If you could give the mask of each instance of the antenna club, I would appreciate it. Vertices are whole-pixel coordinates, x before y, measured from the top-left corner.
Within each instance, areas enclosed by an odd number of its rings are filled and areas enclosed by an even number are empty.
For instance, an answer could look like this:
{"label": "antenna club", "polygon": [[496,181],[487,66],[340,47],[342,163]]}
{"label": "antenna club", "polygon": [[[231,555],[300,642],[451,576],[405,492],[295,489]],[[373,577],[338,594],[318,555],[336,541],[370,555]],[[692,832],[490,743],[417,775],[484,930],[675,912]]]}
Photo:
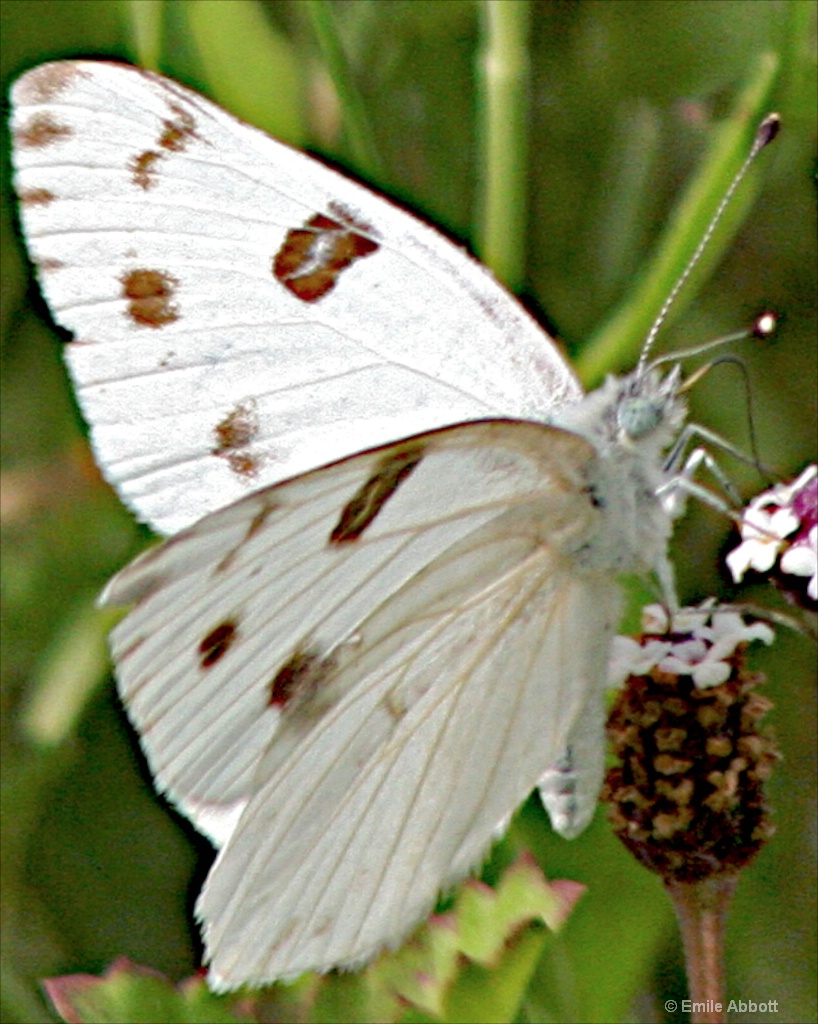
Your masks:
{"label": "antenna club", "polygon": [[765,338],[770,336],[776,329],[778,321],[777,315],[771,312],[766,312],[758,317],[755,321],[752,328],[752,335],[758,338]]}
{"label": "antenna club", "polygon": [[758,149],[764,148],[772,142],[779,133],[781,126],[781,121],[778,113],[773,112],[766,116],[759,126],[756,136],[756,145]]}

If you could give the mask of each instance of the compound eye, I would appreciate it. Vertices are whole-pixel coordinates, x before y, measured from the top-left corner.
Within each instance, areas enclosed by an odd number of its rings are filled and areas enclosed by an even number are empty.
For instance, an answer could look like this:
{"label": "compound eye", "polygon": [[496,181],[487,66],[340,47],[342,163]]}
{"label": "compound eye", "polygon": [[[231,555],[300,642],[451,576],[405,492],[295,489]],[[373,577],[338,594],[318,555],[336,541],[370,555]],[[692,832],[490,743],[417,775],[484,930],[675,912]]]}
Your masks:
{"label": "compound eye", "polygon": [[642,397],[628,397],[619,404],[617,411],[617,422],[619,427],[628,437],[635,438],[643,437],[651,432],[663,421],[663,406],[652,400]]}

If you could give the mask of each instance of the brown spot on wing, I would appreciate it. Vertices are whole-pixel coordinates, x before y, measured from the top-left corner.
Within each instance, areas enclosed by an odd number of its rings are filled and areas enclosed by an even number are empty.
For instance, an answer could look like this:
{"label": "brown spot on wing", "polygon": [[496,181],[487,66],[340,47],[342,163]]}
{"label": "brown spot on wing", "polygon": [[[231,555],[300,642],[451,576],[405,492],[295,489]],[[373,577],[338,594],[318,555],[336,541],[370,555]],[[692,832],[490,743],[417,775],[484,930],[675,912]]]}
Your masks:
{"label": "brown spot on wing", "polygon": [[39,113],[34,115],[23,125],[15,130],[14,137],[16,144],[21,148],[44,148],[59,140],[70,137],[73,133],[72,129],[68,126],[59,122],[48,113]]}
{"label": "brown spot on wing", "polygon": [[24,206],[46,206],[55,200],[55,196],[49,189],[43,188],[23,188],[18,194],[19,201]]}
{"label": "brown spot on wing", "polygon": [[66,265],[61,260],[54,258],[43,258],[35,261],[37,267],[40,272],[46,273],[61,269]]}
{"label": "brown spot on wing", "polygon": [[245,541],[249,541],[261,530],[270,514],[280,508],[279,502],[270,502],[265,504],[253,518],[247,530]]}
{"label": "brown spot on wing", "polygon": [[248,451],[229,453],[226,457],[231,470],[238,476],[249,478],[257,476],[259,469],[259,461],[255,455]]}
{"label": "brown spot on wing", "polygon": [[236,623],[228,620],[223,622],[213,629],[203,638],[198,647],[199,662],[201,669],[208,669],[218,662],[230,648],[238,637],[238,629]]}
{"label": "brown spot on wing", "polygon": [[334,288],[342,271],[356,261],[377,251],[380,246],[369,236],[372,230],[339,204],[330,204],[333,217],[319,213],[314,214],[302,227],[289,230],[283,244],[274,257],[272,267],[274,277],[295,296],[305,302],[315,302]]}
{"label": "brown spot on wing", "polygon": [[59,62],[42,65],[26,73],[24,77],[19,80],[15,87],[15,98],[18,103],[30,105],[35,105],[50,102],[58,96],[78,77],[82,74],[76,66],[69,62]]}
{"label": "brown spot on wing", "polygon": [[258,434],[258,425],[256,421],[254,404],[251,399],[246,402],[239,403],[214,429],[219,444],[213,454],[222,454],[227,451],[248,446]]}
{"label": "brown spot on wing", "polygon": [[120,278],[123,288],[123,295],[128,301],[128,314],[137,324],[157,328],[179,319],[178,309],[170,301],[179,282],[161,271],[143,268],[131,271]]}
{"label": "brown spot on wing", "polygon": [[174,117],[163,120],[163,130],[158,143],[161,149],[173,152],[179,152],[184,150],[189,140],[196,137],[196,122],[192,115],[178,104],[169,104],[169,108]]}
{"label": "brown spot on wing", "polygon": [[146,150],[141,153],[132,159],[130,166],[133,179],[135,184],[145,190],[151,187],[155,182],[155,165],[161,158],[161,154],[152,150]]}
{"label": "brown spot on wing", "polygon": [[250,522],[244,536],[240,542],[230,549],[215,567],[214,576],[229,570],[232,566],[243,545],[248,542],[261,530],[270,514],[280,507],[279,503],[264,498],[262,506]]}
{"label": "brown spot on wing", "polygon": [[283,709],[291,705],[295,699],[299,707],[310,701],[335,666],[334,658],[330,657],[322,657],[316,650],[306,650],[297,648],[269,684],[269,705]]}
{"label": "brown spot on wing", "polygon": [[161,120],[162,129],[156,141],[156,148],[145,150],[133,157],[130,163],[131,172],[135,184],[144,190],[154,187],[158,180],[158,165],[160,160],[168,154],[182,152],[186,147],[190,139],[196,138],[196,123],[193,115],[177,104],[169,104],[168,108],[172,116]]}
{"label": "brown spot on wing", "polygon": [[258,458],[249,448],[258,435],[259,427],[255,409],[255,403],[250,399],[235,406],[227,416],[217,424],[213,431],[215,444],[210,453],[225,459],[233,472],[240,476],[256,476],[259,466]]}
{"label": "brown spot on wing", "polygon": [[423,445],[414,444],[390,453],[382,461],[378,469],[364,484],[347,504],[330,536],[330,543],[338,544],[356,540],[375,519],[385,504],[401,484],[416,467],[423,457]]}

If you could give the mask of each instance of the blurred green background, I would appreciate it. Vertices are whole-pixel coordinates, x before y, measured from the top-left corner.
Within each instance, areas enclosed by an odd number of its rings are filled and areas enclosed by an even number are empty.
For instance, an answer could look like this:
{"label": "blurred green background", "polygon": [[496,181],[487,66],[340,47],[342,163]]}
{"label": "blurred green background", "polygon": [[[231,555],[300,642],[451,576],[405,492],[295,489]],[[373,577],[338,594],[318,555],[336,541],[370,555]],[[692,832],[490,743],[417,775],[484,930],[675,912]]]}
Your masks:
{"label": "blurred green background", "polygon": [[[36,979],[60,973],[101,970],[122,953],[180,979],[195,968],[198,952],[188,913],[207,868],[208,848],[153,793],[134,740],[117,705],[103,643],[109,621],[92,607],[102,583],[149,540],[95,472],[59,356],[60,343],[35,286],[18,237],[4,135],[2,207],[2,711],[3,822],[2,1019],[11,1022],[53,1021]],[[523,127],[529,158],[522,298],[575,357],[634,285],[679,193],[765,52],[781,62],[773,102],[785,125],[780,139],[761,161],[759,198],[719,267],[658,343],[666,352],[743,326],[765,307],[782,314],[775,339],[746,343],[739,349],[749,365],[761,458],[787,478],[816,456],[815,6],[811,0],[609,0],[531,5],[529,119]],[[476,97],[481,39],[478,5],[467,0],[360,0],[330,4],[376,162],[342,125],[305,3],[202,0],[169,4],[107,0],[5,0],[0,4],[3,96],[15,76],[43,60],[79,56],[150,62],[297,145],[309,145],[420,213],[464,244],[476,246],[481,180]],[[583,881],[590,889],[561,936],[548,946],[528,1000],[526,1020],[657,1021],[685,1019],[663,1011],[665,1000],[684,998],[684,980],[674,919],[659,882],[635,865],[607,831],[601,811],[588,834],[569,844],[552,836],[531,801],[515,825],[508,845],[529,844],[549,875]],[[728,995],[735,999],[779,1000],[778,1021],[816,1020],[816,718],[814,645],[783,631],[773,649],[758,655],[785,759],[770,787],[779,833],[742,879],[728,926]],[[692,507],[674,542],[683,598],[735,594],[719,565],[727,524],[711,511]],[[727,369],[712,374],[692,395],[693,418],[747,447],[747,402],[738,374]],[[730,462],[730,471],[749,495],[760,486],[752,473]],[[627,370],[635,356],[625,342],[608,369]],[[157,53],[154,19],[165,18],[165,42]],[[759,603],[776,601],[764,587],[749,592]]]}

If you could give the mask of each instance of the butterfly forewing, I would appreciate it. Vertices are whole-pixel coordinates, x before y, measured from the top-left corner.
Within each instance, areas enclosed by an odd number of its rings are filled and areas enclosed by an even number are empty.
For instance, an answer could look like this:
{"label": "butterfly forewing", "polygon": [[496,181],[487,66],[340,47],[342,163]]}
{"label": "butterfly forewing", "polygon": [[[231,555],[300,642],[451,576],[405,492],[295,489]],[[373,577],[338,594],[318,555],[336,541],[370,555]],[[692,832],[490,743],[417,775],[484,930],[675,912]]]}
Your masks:
{"label": "butterfly forewing", "polygon": [[362,449],[446,424],[497,415],[539,419],[581,391],[549,340],[482,268],[442,237],[393,205],[245,124],[180,85],[150,72],[102,62],[65,62],[37,67],[12,88],[15,174],[25,235],[54,318],[76,335],[66,354],[101,467],[138,515],[161,532],[172,533],[251,491]]}

